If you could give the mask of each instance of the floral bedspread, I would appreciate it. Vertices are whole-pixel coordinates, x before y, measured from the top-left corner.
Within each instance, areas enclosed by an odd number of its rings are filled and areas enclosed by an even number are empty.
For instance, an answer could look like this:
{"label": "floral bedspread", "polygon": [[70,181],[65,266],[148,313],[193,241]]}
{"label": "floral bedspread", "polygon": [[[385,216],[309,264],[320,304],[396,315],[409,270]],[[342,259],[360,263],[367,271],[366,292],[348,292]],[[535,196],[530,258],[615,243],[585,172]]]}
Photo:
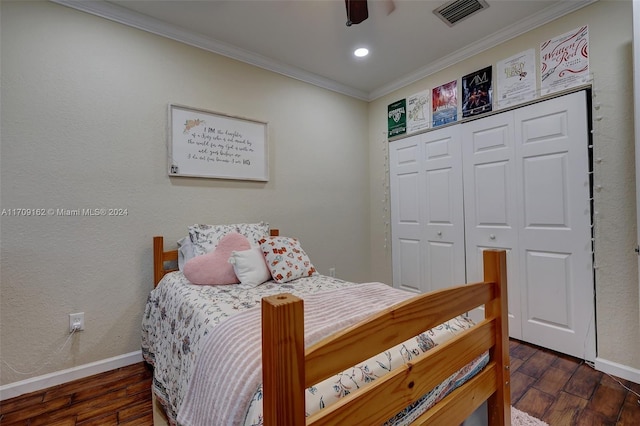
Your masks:
{"label": "floral bedspread", "polygon": [[[174,272],[165,276],[156,289],[149,296],[142,324],[142,350],[145,360],[154,365],[154,377],[153,390],[156,397],[165,407],[170,424],[175,425],[179,411],[183,404],[193,376],[196,371],[196,356],[207,350],[207,341],[212,339],[214,326],[232,316],[245,317],[253,307],[259,307],[262,297],[285,292],[291,293],[305,299],[314,294],[360,285],[320,275],[300,279],[284,284],[269,282],[248,290],[238,285],[216,286],[197,286],[190,284],[181,272]],[[394,368],[473,325],[470,321],[463,317],[458,317],[439,326],[308,389],[306,393],[307,414],[315,412],[358,388],[364,386]],[[489,357],[485,354],[450,377],[431,392],[390,420],[388,424],[400,425],[407,424],[454,389],[474,375],[486,365]],[[248,397],[250,401],[244,420],[245,425],[257,426],[262,424],[262,387],[257,385]]]}
{"label": "floral bedspread", "polygon": [[153,390],[156,397],[164,406],[170,423],[174,425],[178,410],[182,404],[194,368],[196,357],[200,350],[204,339],[215,325],[229,317],[260,304],[262,297],[287,292],[303,298],[307,295],[348,286],[353,284],[338,279],[320,275],[298,279],[288,283],[280,284],[270,281],[253,288],[244,288],[240,285],[210,286],[191,285],[181,272],[173,272],[166,275],[155,289],[149,294],[142,322],[142,353],[145,360],[154,366]]}
{"label": "floral bedspread", "polygon": [[[262,378],[260,307],[237,314],[213,329],[199,354],[196,368],[183,404],[178,414],[178,424],[186,426],[235,425],[263,425],[261,384]],[[367,283],[309,295],[304,300],[304,314],[305,346],[309,346],[323,338],[367,318],[371,314],[409,298],[414,295],[379,283]],[[354,391],[365,386],[434,346],[447,340],[452,336],[473,325],[468,320],[459,317],[408,340],[359,365],[348,369],[306,390],[306,414],[312,414]],[[482,367],[484,358],[479,359],[455,373],[409,409],[395,416],[388,424],[403,425],[419,415]]]}

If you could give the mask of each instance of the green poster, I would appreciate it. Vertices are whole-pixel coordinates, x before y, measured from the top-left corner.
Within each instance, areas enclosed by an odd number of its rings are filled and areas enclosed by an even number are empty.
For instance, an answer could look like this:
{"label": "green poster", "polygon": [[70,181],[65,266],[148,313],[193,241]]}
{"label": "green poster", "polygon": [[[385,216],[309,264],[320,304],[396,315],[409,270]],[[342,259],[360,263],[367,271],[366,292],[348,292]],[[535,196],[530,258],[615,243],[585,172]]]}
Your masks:
{"label": "green poster", "polygon": [[400,135],[406,133],[406,99],[403,99],[388,105],[388,137],[392,137]]}

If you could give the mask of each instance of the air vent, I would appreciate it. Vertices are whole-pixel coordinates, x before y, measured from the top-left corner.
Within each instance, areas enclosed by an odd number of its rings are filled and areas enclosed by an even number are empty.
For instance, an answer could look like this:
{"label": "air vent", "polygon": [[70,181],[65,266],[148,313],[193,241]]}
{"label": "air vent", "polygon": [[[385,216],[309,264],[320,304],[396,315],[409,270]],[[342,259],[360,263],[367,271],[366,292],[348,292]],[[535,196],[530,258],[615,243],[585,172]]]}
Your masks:
{"label": "air vent", "polygon": [[488,3],[483,0],[453,0],[434,10],[434,14],[444,21],[450,27],[464,19],[480,11],[489,7]]}

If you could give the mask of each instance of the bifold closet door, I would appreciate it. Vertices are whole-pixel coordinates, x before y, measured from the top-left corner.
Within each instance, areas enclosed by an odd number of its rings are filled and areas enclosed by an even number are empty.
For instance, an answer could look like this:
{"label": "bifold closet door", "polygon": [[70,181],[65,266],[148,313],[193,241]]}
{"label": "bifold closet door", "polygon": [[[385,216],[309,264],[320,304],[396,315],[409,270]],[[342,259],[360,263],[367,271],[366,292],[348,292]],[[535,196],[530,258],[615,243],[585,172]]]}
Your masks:
{"label": "bifold closet door", "polygon": [[522,333],[527,341],[584,359],[595,361],[594,284],[592,262],[590,190],[588,147],[589,142],[586,93],[582,91],[528,106],[514,111],[514,121],[516,125],[516,155],[520,171],[517,175],[519,213],[521,224],[519,235],[519,280],[522,296]]}
{"label": "bifold closet door", "polygon": [[393,281],[395,287],[418,292],[425,292],[447,287],[465,282],[464,239],[464,224],[461,152],[459,126],[451,126],[421,135],[414,136],[390,143],[389,149],[392,232]]}
{"label": "bifold closet door", "polygon": [[[482,252],[487,249],[507,249],[509,316],[510,336],[561,352],[589,360],[595,360],[594,285],[592,263],[590,187],[589,175],[587,93],[582,91],[460,124],[435,130],[390,143],[390,170],[393,270],[394,286],[417,292],[425,292],[463,282],[482,281]],[[470,313],[478,321],[485,316],[480,309]]]}
{"label": "bifold closet door", "polygon": [[465,266],[463,189],[460,126],[452,126],[423,134],[421,140],[423,159],[422,163],[424,188],[424,236],[425,246],[424,268],[425,281],[429,291],[461,284],[466,280]]}
{"label": "bifold closet door", "polygon": [[482,278],[481,252],[488,248],[506,248],[508,252],[510,335],[535,344],[588,360],[595,360],[594,300],[591,236],[591,222],[586,91],[563,96],[464,124],[463,129],[463,161],[464,165],[467,280],[471,282]]}
{"label": "bifold closet door", "polygon": [[420,163],[420,136],[413,136],[389,144],[389,160],[392,242],[393,286],[399,288],[415,292],[420,292],[424,291],[422,272],[422,242],[423,224],[421,211],[422,197]]}
{"label": "bifold closet door", "polygon": [[[518,283],[518,269],[517,252],[518,238],[516,182],[514,178],[517,166],[515,162],[513,115],[507,112],[462,124],[464,179],[464,195],[467,282],[477,282],[483,280],[482,259],[482,252],[487,249],[505,249],[507,253],[507,265],[509,320],[510,337],[521,339],[520,289]],[[469,313],[472,319],[479,321],[484,318],[484,308],[479,308]]]}

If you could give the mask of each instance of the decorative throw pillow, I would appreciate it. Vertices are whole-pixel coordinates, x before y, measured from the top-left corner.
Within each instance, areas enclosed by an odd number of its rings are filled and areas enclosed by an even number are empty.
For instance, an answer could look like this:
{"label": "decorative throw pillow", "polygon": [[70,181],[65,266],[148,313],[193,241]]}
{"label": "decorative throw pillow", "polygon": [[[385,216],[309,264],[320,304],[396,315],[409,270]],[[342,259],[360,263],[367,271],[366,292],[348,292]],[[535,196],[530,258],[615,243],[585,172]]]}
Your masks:
{"label": "decorative throw pillow", "polygon": [[267,267],[263,253],[259,246],[252,247],[248,250],[240,251],[232,251],[229,261],[233,266],[234,271],[240,282],[243,286],[250,287],[254,287],[263,283],[271,279],[271,275]]}
{"label": "decorative throw pillow", "polygon": [[189,236],[185,236],[177,242],[178,248],[178,266],[180,271],[183,271],[185,263],[192,258],[195,257],[194,248]]}
{"label": "decorative throw pillow", "polygon": [[188,227],[190,239],[193,245],[193,251],[194,255],[199,256],[210,252],[215,248],[222,237],[232,232],[236,232],[237,229],[235,225],[218,225],[196,224]]}
{"label": "decorative throw pillow", "polygon": [[243,223],[235,224],[236,230],[239,233],[247,237],[252,245],[258,245],[260,240],[268,238],[270,235],[270,225],[265,222],[259,222],[257,223]]}
{"label": "decorative throw pillow", "polygon": [[183,272],[185,276],[192,284],[205,285],[222,285],[238,283],[239,281],[233,270],[233,265],[229,264],[229,259],[233,251],[249,250],[251,246],[247,238],[233,231],[221,238],[214,250],[209,253],[195,257],[185,263]]}
{"label": "decorative throw pillow", "polygon": [[276,282],[281,283],[291,281],[298,278],[316,275],[317,273],[309,258],[302,248],[298,240],[294,238],[275,236],[261,240],[260,245],[272,277]]}

